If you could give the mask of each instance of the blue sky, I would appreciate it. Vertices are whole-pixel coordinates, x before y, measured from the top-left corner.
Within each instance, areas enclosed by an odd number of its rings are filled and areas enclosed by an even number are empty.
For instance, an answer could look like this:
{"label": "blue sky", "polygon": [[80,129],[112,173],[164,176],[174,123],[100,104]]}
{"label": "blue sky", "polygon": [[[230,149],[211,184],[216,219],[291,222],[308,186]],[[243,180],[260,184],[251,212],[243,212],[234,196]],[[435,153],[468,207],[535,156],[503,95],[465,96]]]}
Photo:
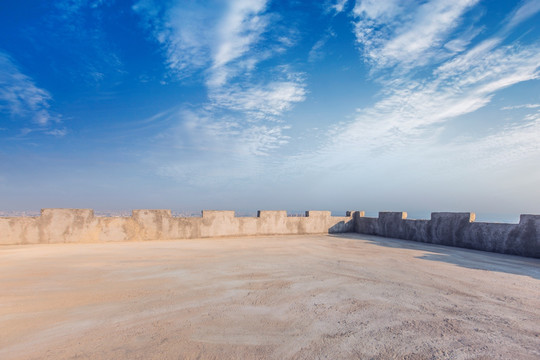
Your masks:
{"label": "blue sky", "polygon": [[34,210],[45,207],[67,207],[105,209],[161,208],[177,210],[226,209],[249,212],[258,209],[404,211],[419,215],[435,211],[474,211],[478,214],[540,213],[540,1],[425,0],[421,1],[374,0],[294,1],[247,0],[227,1],[152,1],[77,0],[45,1],[1,1],[0,7],[0,210]]}

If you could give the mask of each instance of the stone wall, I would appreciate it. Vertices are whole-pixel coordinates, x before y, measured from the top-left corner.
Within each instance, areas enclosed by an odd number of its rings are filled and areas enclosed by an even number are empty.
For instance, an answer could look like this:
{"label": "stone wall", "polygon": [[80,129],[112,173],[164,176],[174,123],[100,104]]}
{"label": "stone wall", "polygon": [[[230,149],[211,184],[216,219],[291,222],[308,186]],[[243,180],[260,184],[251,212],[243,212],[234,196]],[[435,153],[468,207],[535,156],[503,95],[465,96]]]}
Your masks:
{"label": "stone wall", "polygon": [[259,211],[257,217],[236,217],[234,211],[202,211],[202,217],[183,218],[171,216],[171,210],[133,210],[131,217],[95,217],[92,209],[43,209],[38,217],[0,217],[0,244],[22,244],[88,242],[134,241],[197,238],[227,236],[236,236],[286,234],[310,234],[348,232],[354,231],[353,216],[335,217],[328,211],[307,211],[305,217],[288,217],[286,211]]}
{"label": "stone wall", "polygon": [[364,217],[363,212],[355,212],[354,216],[355,222],[355,232],[360,233],[444,245],[509,254],[540,258],[540,215],[521,215],[519,224],[493,223],[475,222],[475,213],[455,213],[441,212],[431,213],[431,220],[408,220],[406,212],[380,212],[378,218]]}

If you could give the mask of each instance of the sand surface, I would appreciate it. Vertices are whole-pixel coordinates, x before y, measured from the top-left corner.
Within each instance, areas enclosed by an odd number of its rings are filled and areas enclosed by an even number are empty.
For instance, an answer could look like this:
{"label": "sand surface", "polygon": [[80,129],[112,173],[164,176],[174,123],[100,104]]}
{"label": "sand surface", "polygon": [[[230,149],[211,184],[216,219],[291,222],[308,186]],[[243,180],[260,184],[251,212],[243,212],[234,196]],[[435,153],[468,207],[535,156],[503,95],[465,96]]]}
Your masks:
{"label": "sand surface", "polygon": [[340,235],[255,237],[100,244],[70,244],[7,246],[0,247],[0,359],[377,359],[540,359],[540,260],[353,234]]}

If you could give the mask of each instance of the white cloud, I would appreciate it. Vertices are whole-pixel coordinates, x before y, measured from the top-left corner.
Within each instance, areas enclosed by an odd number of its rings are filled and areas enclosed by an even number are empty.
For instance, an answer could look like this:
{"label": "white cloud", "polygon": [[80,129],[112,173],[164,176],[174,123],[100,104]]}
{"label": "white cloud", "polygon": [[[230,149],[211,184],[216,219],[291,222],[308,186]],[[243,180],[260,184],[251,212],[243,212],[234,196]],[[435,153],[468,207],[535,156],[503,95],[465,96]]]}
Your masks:
{"label": "white cloud", "polygon": [[63,129],[55,129],[48,131],[45,132],[46,134],[51,135],[57,137],[63,137],[67,134],[67,130],[65,128]]}
{"label": "white cloud", "polygon": [[290,78],[292,79],[280,81],[274,81],[266,84],[258,85],[246,84],[243,86],[237,85],[216,91],[211,94],[211,99],[216,106],[246,113],[260,119],[267,119],[279,116],[291,109],[294,103],[305,101],[306,92],[305,85],[300,79]]}
{"label": "white cloud", "polygon": [[191,75],[197,71],[206,71],[207,83],[210,87],[218,87],[223,86],[234,76],[243,72],[252,70],[259,61],[264,58],[265,54],[252,52],[254,46],[260,41],[263,34],[269,28],[271,16],[265,14],[266,6],[266,0],[237,0],[228,2],[210,1],[206,3],[194,2],[180,2],[172,7],[166,8],[156,2],[149,0],[141,0],[133,6],[133,10],[143,18],[147,27],[165,50],[168,67],[180,78]]}
{"label": "white cloud", "polygon": [[529,157],[540,158],[540,144],[538,140],[540,137],[540,111],[526,116],[516,124],[505,127],[503,130],[479,139],[471,140],[464,142],[456,142],[450,143],[447,147],[456,153],[466,154],[469,158],[476,159],[475,164],[488,168],[505,165],[516,162]]}
{"label": "white cloud", "polygon": [[141,16],[147,29],[151,32],[154,39],[158,41],[164,49],[166,57],[166,62],[169,68],[178,77],[188,76],[194,71],[207,65],[210,61],[211,27],[217,20],[218,15],[214,6],[210,6],[207,12],[202,4],[195,2],[191,2],[181,7],[164,8],[161,3],[150,0],[141,0],[133,6],[133,10]]}
{"label": "white cloud", "polygon": [[[250,50],[253,45],[257,43],[269,24],[269,17],[262,15],[266,7],[266,0],[237,0],[230,3],[225,14],[217,26],[216,33],[218,40],[213,50],[213,61],[209,83],[212,87],[224,85],[228,79],[230,70],[227,67],[231,62],[243,56]],[[248,66],[253,68],[253,63]]]}
{"label": "white cloud", "polygon": [[365,13],[366,18],[375,20],[378,22],[387,22],[392,19],[397,15],[402,13],[406,4],[406,3],[399,0],[362,0],[357,2],[353,11],[356,16],[364,16]]}
{"label": "white cloud", "polygon": [[223,113],[219,113],[220,121],[216,121],[217,114],[213,111],[203,110],[183,110],[171,115],[177,118],[177,125],[165,133],[159,143],[167,144],[165,153],[152,154],[161,175],[174,178],[194,186],[218,185],[224,186],[232,180],[238,181],[260,175],[268,170],[267,166],[270,159],[267,155],[288,142],[288,137],[283,133],[289,126],[277,124],[270,125],[260,124],[253,124],[247,127],[236,117],[231,117]]}
{"label": "white cloud", "polygon": [[[537,79],[540,66],[540,46],[534,45],[524,46],[520,44],[502,46],[500,39],[491,39],[480,44],[437,67],[432,71],[432,75],[418,80],[404,79],[383,83],[384,91],[379,94],[383,97],[371,107],[360,109],[354,120],[335,129],[328,137],[328,142],[315,156],[307,155],[314,164],[329,163],[338,165],[347,160],[341,155],[345,152],[357,155],[359,159],[368,157],[377,158],[396,153],[410,154],[412,149],[418,151],[411,156],[426,157],[421,152],[439,152],[457,159],[460,151],[467,149],[468,153],[476,153],[475,158],[484,158],[486,164],[499,164],[490,153],[498,143],[500,147],[497,153],[504,152],[500,159],[510,159],[509,155],[527,157],[530,153],[515,151],[511,147],[538,152],[538,147],[533,140],[538,133],[539,125],[537,120],[530,118],[526,119],[526,124],[518,122],[511,124],[500,132],[484,138],[466,140],[466,145],[455,142],[447,146],[439,143],[439,137],[446,123],[460,116],[471,113],[489,104],[493,96],[502,89],[521,82]],[[523,139],[523,146],[517,146],[521,135]],[[536,108],[536,104],[532,104],[526,108]]]}
{"label": "white cloud", "polygon": [[326,12],[333,13],[336,15],[344,11],[346,6],[348,2],[348,0],[332,0],[327,2],[326,7]]}
{"label": "white cloud", "polygon": [[443,47],[452,53],[459,53],[465,51],[474,39],[482,32],[483,28],[476,28],[471,26],[460,35],[446,42]]}
{"label": "white cloud", "polygon": [[533,16],[540,11],[540,1],[536,0],[526,0],[521,3],[519,7],[515,9],[509,17],[507,21],[506,30],[510,29],[525,21]]}
{"label": "white cloud", "polygon": [[[453,119],[473,112],[487,105],[498,91],[521,82],[538,79],[540,66],[540,46],[518,44],[504,45],[504,38],[501,33],[470,47],[470,43],[479,34],[479,29],[469,26],[467,30],[456,38],[452,32],[464,14],[475,4],[476,0],[451,1],[433,0],[414,6],[409,2],[387,1],[358,1],[354,10],[357,21],[356,33],[358,41],[364,46],[364,53],[373,63],[376,68],[398,65],[406,72],[416,65],[431,65],[431,70],[416,78],[412,75],[399,77],[394,76],[391,80],[379,79],[383,89],[379,95],[381,99],[372,106],[359,110],[354,120],[337,128],[329,135],[327,143],[314,158],[314,163],[340,163],[344,151],[377,157],[397,151],[406,152],[412,148],[439,148],[439,135],[444,129],[445,124]],[[503,137],[517,139],[524,129],[530,129],[528,125],[522,129],[518,122],[490,139],[479,141],[470,147],[486,147]],[[443,46],[452,52],[452,57],[439,57],[435,55]],[[519,8],[514,15],[520,13]]]}
{"label": "white cloud", "polygon": [[7,54],[0,52],[0,111],[7,112],[13,117],[25,119],[30,119],[35,123],[41,126],[45,126],[56,119],[49,111],[50,103],[52,99],[51,95],[45,90],[36,86],[35,82],[28,76],[22,73],[12,60]]}
{"label": "white cloud", "polygon": [[540,104],[521,104],[523,105],[519,105],[507,106],[503,107],[499,110],[506,110],[523,109],[532,109],[539,108],[540,106]]}
{"label": "white cloud", "polygon": [[[357,4],[354,10],[356,17],[356,27],[355,31],[357,40],[363,47],[365,56],[378,67],[385,67],[398,65],[408,68],[426,65],[434,58],[441,56],[441,48],[445,45],[447,37],[460,23],[461,17],[480,0],[458,0],[454,1],[442,0],[431,0],[415,6],[407,2],[391,1],[363,1]],[[449,44],[455,47],[462,44]]]}
{"label": "white cloud", "polygon": [[[207,89],[208,101],[197,110],[184,110],[172,116],[175,125],[162,135],[171,143],[177,156],[173,158],[161,153],[155,157],[160,159],[160,173],[190,181],[188,174],[198,174],[193,181],[201,181],[201,173],[217,176],[227,174],[226,178],[240,178],[258,173],[258,167],[266,156],[287,143],[289,138],[283,133],[290,127],[280,122],[280,117],[297,103],[305,100],[307,91],[303,76],[290,69],[287,65],[274,65],[260,73],[254,71],[263,60],[276,56],[294,44],[295,32],[293,28],[276,25],[279,16],[267,12],[267,0],[210,1],[203,4],[199,2],[180,2],[169,8],[162,7],[158,2],[143,0],[133,6],[134,11],[141,15],[152,35],[165,49],[167,66],[180,78],[195,74],[202,75]],[[196,153],[196,161],[187,160],[188,156],[181,156],[185,153]],[[251,164],[247,172],[245,164]]]}
{"label": "white cloud", "polygon": [[479,94],[488,94],[517,83],[538,78],[538,69],[540,65],[540,47],[536,45],[526,46],[515,45],[509,46],[500,46],[501,39],[496,38],[485,41],[474,47],[468,52],[442,65],[434,72],[439,81],[451,83],[461,88],[477,84],[475,91]]}
{"label": "white cloud", "polygon": [[323,48],[331,37],[335,37],[336,36],[333,30],[329,29],[324,36],[321,37],[312,47],[308,54],[308,61],[310,62],[314,62],[324,58],[325,55],[323,51]]}
{"label": "white cloud", "polygon": [[[184,109],[177,112],[165,114],[166,118],[173,118],[175,125],[162,136],[170,139],[173,148],[184,151],[205,153],[209,156],[216,157],[232,155],[237,158],[241,157],[264,156],[288,142],[288,137],[282,133],[290,127],[284,124],[273,122],[262,123],[250,111],[253,107],[258,113],[262,111],[259,106],[247,103],[241,103],[238,110],[233,108],[230,104],[221,108],[216,105],[212,105],[198,110],[190,110]],[[280,114],[279,110],[272,109],[262,115],[266,117]]]}

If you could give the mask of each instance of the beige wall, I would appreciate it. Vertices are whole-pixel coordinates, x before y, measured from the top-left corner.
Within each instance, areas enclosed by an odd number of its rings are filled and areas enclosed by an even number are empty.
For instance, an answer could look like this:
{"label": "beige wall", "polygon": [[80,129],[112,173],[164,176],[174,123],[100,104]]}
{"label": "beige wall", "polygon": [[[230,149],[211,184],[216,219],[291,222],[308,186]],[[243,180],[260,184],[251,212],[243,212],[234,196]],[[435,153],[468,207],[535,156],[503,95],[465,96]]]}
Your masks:
{"label": "beige wall", "polygon": [[23,244],[46,243],[127,241],[134,241],[231,236],[283,234],[310,234],[347,232],[354,231],[354,220],[351,212],[346,217],[332,217],[329,211],[308,211],[305,217],[287,217],[286,211],[260,211],[257,217],[235,217],[234,211],[202,211],[202,217],[183,218],[171,217],[171,210],[133,210],[131,217],[95,217],[92,209],[43,209],[39,217],[0,217],[0,244]]}

